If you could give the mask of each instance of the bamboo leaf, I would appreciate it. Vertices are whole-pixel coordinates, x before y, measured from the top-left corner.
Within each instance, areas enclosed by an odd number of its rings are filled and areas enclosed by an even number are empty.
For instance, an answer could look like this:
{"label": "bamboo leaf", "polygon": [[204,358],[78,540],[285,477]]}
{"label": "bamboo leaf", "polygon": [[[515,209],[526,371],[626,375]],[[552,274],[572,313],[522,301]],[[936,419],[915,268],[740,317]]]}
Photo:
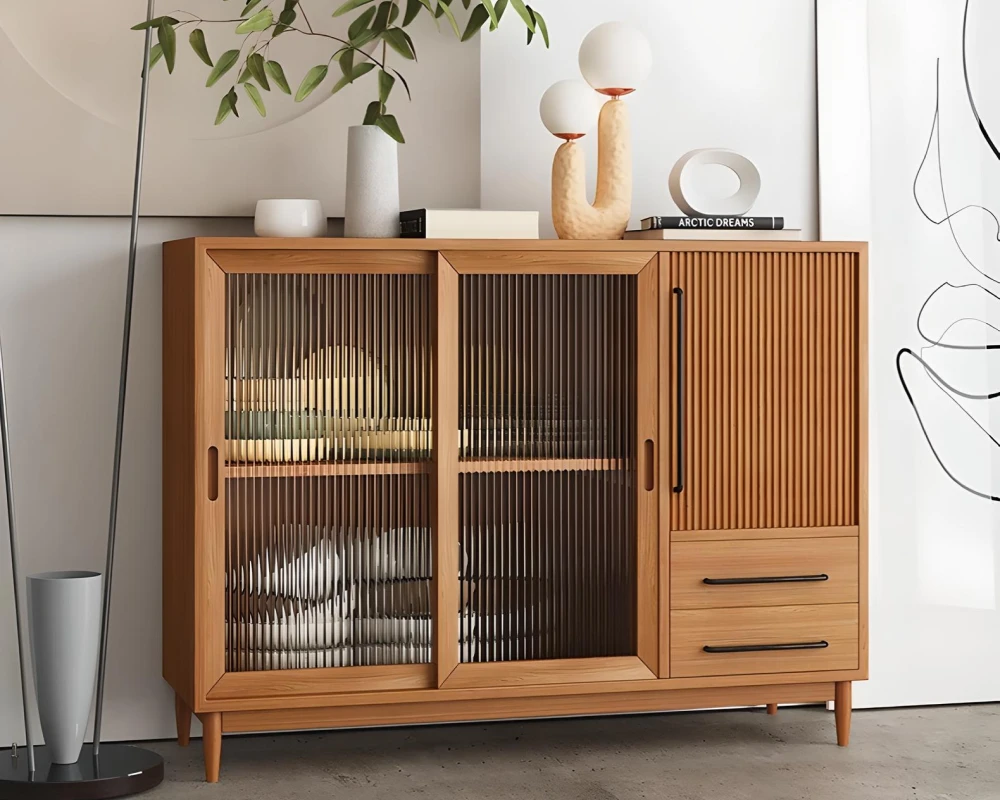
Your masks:
{"label": "bamboo leaf", "polygon": [[255,85],[251,83],[244,84],[244,88],[251,101],[261,116],[266,118],[266,110],[260,93]]}
{"label": "bamboo leaf", "polygon": [[489,15],[484,6],[480,5],[475,7],[469,17],[465,32],[462,34],[461,41],[466,41],[474,37],[489,18]]}
{"label": "bamboo leaf", "polygon": [[228,117],[230,113],[235,114],[238,118],[237,103],[237,95],[232,87],[222,99],[216,116],[215,125],[219,125]]}
{"label": "bamboo leaf", "polygon": [[281,12],[279,16],[279,23],[275,26],[272,38],[281,34],[289,28],[294,22],[297,16],[294,5],[292,5]]}
{"label": "bamboo leaf", "polygon": [[354,64],[354,56],[356,51],[352,48],[347,48],[340,52],[338,59],[339,65],[344,76],[350,76],[353,70]]}
{"label": "bamboo leaf", "polygon": [[263,31],[269,28],[274,23],[273,14],[270,8],[265,8],[238,25],[235,32],[240,35],[255,32]]}
{"label": "bamboo leaf", "polygon": [[249,0],[249,1],[240,13],[240,17],[246,17],[247,14],[261,2],[261,0]]}
{"label": "bamboo leaf", "polygon": [[243,69],[238,78],[237,83],[239,84],[243,84],[252,79],[252,74],[248,64],[245,64]]}
{"label": "bamboo leaf", "polygon": [[372,0],[348,0],[334,11],[332,15],[334,17],[338,17],[366,4],[374,1]]}
{"label": "bamboo leaf", "polygon": [[352,68],[351,72],[342,76],[334,86],[331,93],[334,94],[338,92],[346,86],[365,74],[371,71],[376,66],[371,62],[365,62]]}
{"label": "bamboo leaf", "polygon": [[454,14],[447,3],[442,0],[438,0],[438,11],[445,16],[446,16],[456,36],[457,37],[461,38],[461,32]]}
{"label": "bamboo leaf", "polygon": [[131,27],[131,30],[144,30],[148,28],[158,27],[162,24],[176,25],[179,21],[175,18],[168,16],[160,16],[137,24]]}
{"label": "bamboo leaf", "polygon": [[315,88],[321,84],[326,77],[328,72],[328,65],[324,64],[315,66],[308,71],[298,89],[295,95],[295,101],[300,102],[310,95]]}
{"label": "bamboo leaf", "polygon": [[239,50],[233,49],[225,52],[219,57],[207,79],[206,86],[211,87],[218,81],[220,77],[230,70],[237,62],[239,55]]}
{"label": "bamboo leaf", "polygon": [[204,33],[201,28],[195,28],[189,36],[189,44],[203,62],[210,67],[214,66],[212,60],[208,51]]}
{"label": "bamboo leaf", "polygon": [[151,69],[162,57],[162,47],[157,43],[152,46],[150,52],[149,68]]}
{"label": "bamboo leaf", "polygon": [[385,105],[389,96],[396,79],[394,77],[383,70],[380,70],[378,78],[379,99],[383,106]]}
{"label": "bamboo leaf", "polygon": [[491,28],[494,29],[499,25],[499,17],[498,17],[492,0],[481,0],[482,4],[486,11],[491,22]]}
{"label": "bamboo leaf", "polygon": [[523,0],[509,0],[510,3],[532,33],[535,29],[534,22]]}
{"label": "bamboo leaf", "polygon": [[[424,4],[419,0],[407,0],[406,10],[405,11],[403,21],[403,27],[408,26],[416,17]],[[429,3],[427,5],[429,8]]]}
{"label": "bamboo leaf", "polygon": [[357,17],[351,24],[348,29],[348,37],[352,42],[356,39],[367,29],[369,24],[375,16],[377,9],[373,6]]}
{"label": "bamboo leaf", "polygon": [[367,107],[365,116],[363,122],[364,125],[373,125],[381,114],[382,108],[380,101],[372,101]]}
{"label": "bamboo leaf", "polygon": [[390,0],[384,0],[378,7],[376,15],[372,25],[372,30],[378,34],[386,30],[390,23],[390,15],[394,6]]}
{"label": "bamboo leaf", "polygon": [[383,39],[392,49],[404,57],[410,60],[415,60],[416,56],[413,47],[412,39],[400,28],[392,28],[383,32]]}
{"label": "bamboo leaf", "polygon": [[268,74],[278,87],[285,93],[290,95],[291,91],[282,67],[277,61],[270,60],[265,62],[265,68]]}
{"label": "bamboo leaf", "polygon": [[176,55],[176,34],[172,25],[165,22],[157,28],[158,41],[161,46],[168,73],[172,73],[174,68]]}
{"label": "bamboo leaf", "polygon": [[496,0],[494,7],[497,20],[496,26],[491,24],[491,30],[495,30],[503,16],[508,4],[508,0]]}
{"label": "bamboo leaf", "polygon": [[381,115],[375,121],[375,125],[377,126],[399,143],[406,143],[394,115]]}
{"label": "bamboo leaf", "polygon": [[547,26],[543,17],[539,12],[529,7],[532,16],[536,24],[537,29],[541,34],[546,48],[550,48],[550,41]]}
{"label": "bamboo leaf", "polygon": [[398,70],[392,69],[392,71],[402,84],[403,85],[408,97],[408,99],[412,101],[412,96],[407,82],[402,74]]}
{"label": "bamboo leaf", "polygon": [[264,91],[270,91],[270,87],[265,69],[264,57],[259,53],[252,53],[247,60],[247,66],[251,74]]}

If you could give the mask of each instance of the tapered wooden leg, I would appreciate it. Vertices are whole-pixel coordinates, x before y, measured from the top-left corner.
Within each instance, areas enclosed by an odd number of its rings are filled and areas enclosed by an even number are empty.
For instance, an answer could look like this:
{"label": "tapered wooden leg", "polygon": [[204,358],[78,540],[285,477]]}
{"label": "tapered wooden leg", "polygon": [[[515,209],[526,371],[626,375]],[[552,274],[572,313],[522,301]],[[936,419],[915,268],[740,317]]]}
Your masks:
{"label": "tapered wooden leg", "polygon": [[192,712],[180,695],[175,693],[175,712],[178,744],[182,747],[188,746],[190,741],[190,733],[192,717]]}
{"label": "tapered wooden leg", "polygon": [[206,781],[210,783],[218,782],[219,778],[221,761],[222,727],[221,712],[210,712],[199,715],[203,728],[203,746]]}
{"label": "tapered wooden leg", "polygon": [[767,703],[767,715],[776,715],[778,712],[778,704],[774,703]]}
{"label": "tapered wooden leg", "polygon": [[849,680],[835,683],[835,696],[834,705],[838,746],[848,747],[850,735],[852,704],[852,684]]}

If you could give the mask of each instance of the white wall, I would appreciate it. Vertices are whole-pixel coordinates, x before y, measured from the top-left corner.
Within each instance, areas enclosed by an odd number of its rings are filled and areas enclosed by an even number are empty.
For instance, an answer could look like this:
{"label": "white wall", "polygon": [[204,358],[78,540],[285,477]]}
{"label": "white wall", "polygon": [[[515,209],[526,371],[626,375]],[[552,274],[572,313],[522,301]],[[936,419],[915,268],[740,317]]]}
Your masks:
{"label": "white wall", "polygon": [[[611,6],[604,0],[551,0],[538,4],[552,33],[552,51],[524,47],[524,34],[514,26],[485,38],[482,47],[482,205],[487,208],[542,210],[543,236],[553,236],[550,213],[551,159],[559,142],[544,129],[537,112],[541,94],[556,80],[580,77],[576,59],[580,41],[594,26],[612,18],[638,24],[652,42],[654,58],[653,74],[627,101],[632,112],[634,187],[631,228],[644,216],[679,214],[667,190],[667,177],[675,161],[690,149],[718,146],[737,150],[752,160],[761,172],[762,190],[753,211],[757,214],[785,216],[787,227],[801,227],[805,239],[817,238],[814,27],[813,3],[802,0],[699,0],[618,0]],[[581,140],[588,151],[588,182],[592,198],[596,175],[596,134]]]}

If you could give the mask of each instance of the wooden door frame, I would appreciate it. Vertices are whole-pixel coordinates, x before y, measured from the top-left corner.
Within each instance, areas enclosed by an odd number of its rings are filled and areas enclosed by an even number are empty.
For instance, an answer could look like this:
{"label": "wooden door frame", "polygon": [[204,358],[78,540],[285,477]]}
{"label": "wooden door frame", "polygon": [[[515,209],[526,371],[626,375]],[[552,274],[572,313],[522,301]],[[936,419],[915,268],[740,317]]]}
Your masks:
{"label": "wooden door frame", "polygon": [[[438,371],[435,426],[440,435],[456,430],[455,440],[446,446],[455,455],[437,462],[434,474],[438,509],[436,579],[438,610],[435,622],[438,688],[454,689],[547,684],[564,684],[655,679],[658,674],[660,613],[659,574],[660,535],[658,527],[660,470],[657,458],[659,414],[656,400],[659,389],[658,362],[659,284],[656,253],[493,251],[444,251],[438,255]],[[636,564],[636,656],[535,660],[458,664],[458,544],[459,540],[458,499],[459,472],[463,471],[458,460],[458,332],[457,295],[460,274],[602,274],[637,275],[636,315],[637,337],[637,385],[632,390],[637,409],[635,438]]]}

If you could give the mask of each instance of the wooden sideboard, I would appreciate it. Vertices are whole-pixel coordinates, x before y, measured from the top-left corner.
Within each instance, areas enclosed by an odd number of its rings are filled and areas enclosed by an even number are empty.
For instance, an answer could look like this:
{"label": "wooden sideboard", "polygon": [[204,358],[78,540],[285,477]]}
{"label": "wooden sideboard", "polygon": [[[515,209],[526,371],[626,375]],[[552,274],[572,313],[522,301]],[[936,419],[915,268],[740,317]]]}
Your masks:
{"label": "wooden sideboard", "polygon": [[192,712],[203,722],[207,780],[218,780],[222,733],[684,709],[835,701],[838,744],[849,741],[851,682],[867,678],[867,246],[857,243],[455,241],[208,239],[167,242],[163,252],[163,670],[177,697],[178,738],[187,743]]}

